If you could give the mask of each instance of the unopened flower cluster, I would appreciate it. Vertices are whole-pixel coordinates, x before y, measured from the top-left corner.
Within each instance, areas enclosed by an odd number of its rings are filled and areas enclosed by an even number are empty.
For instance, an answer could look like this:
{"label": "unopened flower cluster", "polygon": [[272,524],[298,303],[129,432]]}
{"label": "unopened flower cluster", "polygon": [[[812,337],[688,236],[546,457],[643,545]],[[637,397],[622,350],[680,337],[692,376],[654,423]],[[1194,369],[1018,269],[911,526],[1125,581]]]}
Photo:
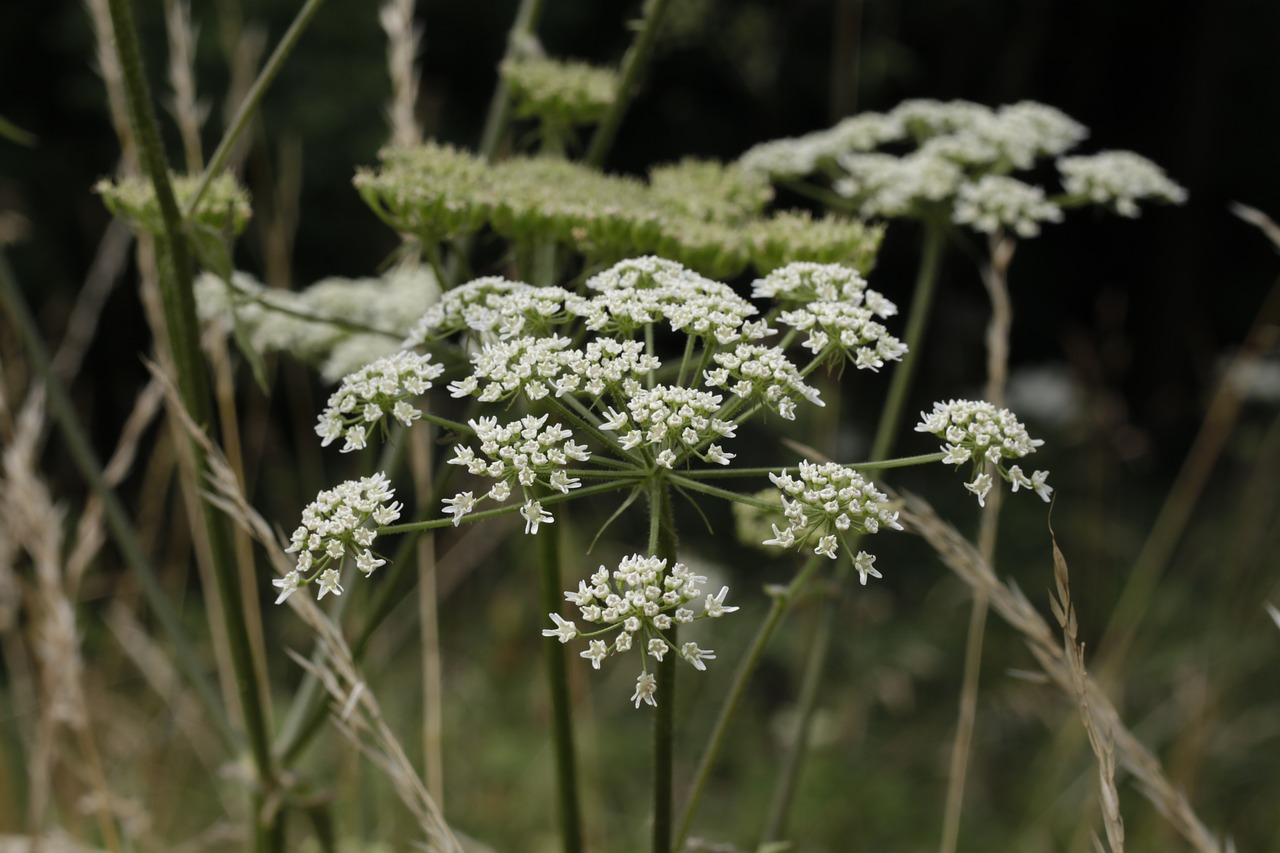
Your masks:
{"label": "unopened flower cluster", "polygon": [[[855,470],[835,463],[814,464],[804,460],[799,467],[798,476],[794,477],[785,471],[769,477],[780,493],[785,526],[772,525],[774,537],[763,543],[788,548],[813,543],[813,553],[836,560],[840,544],[850,535],[873,534],[884,528],[902,530],[897,513],[890,508],[888,497]],[[868,576],[881,577],[874,567],[875,557],[859,550],[852,558],[864,585]]]}
{"label": "unopened flower cluster", "polygon": [[339,438],[345,438],[343,452],[360,449],[366,446],[370,432],[388,413],[407,427],[420,417],[420,413],[411,401],[425,393],[445,369],[440,365],[432,364],[429,356],[401,350],[393,355],[380,358],[344,378],[340,387],[329,398],[315,428],[325,447]]}
{"label": "unopened flower cluster", "polygon": [[1006,467],[1005,460],[1020,459],[1034,452],[1044,441],[1029,436],[1024,425],[1008,409],[999,409],[985,401],[954,400],[936,403],[931,413],[923,413],[915,431],[931,433],[943,439],[944,463],[959,466],[971,461],[973,478],[965,487],[976,496],[981,506],[993,485],[993,479],[986,469],[988,462],[1017,491],[1021,488],[1032,490],[1045,501],[1049,501],[1053,489],[1047,483],[1048,471],[1035,471],[1029,477],[1016,465]]}
{"label": "unopened flower cluster", "polygon": [[321,491],[302,513],[302,523],[294,532],[286,552],[297,554],[295,569],[272,582],[280,590],[276,603],[280,603],[300,587],[319,580],[318,599],[329,593],[340,595],[343,591],[340,568],[347,555],[354,555],[357,568],[367,576],[386,562],[373,552],[372,546],[377,537],[376,527],[389,525],[399,518],[404,505],[393,501],[394,493],[385,475],[380,472],[372,476],[345,482],[332,489]]}
{"label": "unopened flower cluster", "polygon": [[682,563],[675,563],[668,572],[666,559],[636,554],[622,559],[613,572],[603,565],[586,581],[580,581],[577,590],[565,591],[565,598],[577,607],[582,621],[592,627],[579,629],[575,621],[566,620],[557,613],[548,614],[556,627],[542,630],[543,636],[556,638],[563,644],[580,637],[588,640],[588,648],[579,654],[599,669],[604,658],[635,649],[642,657],[642,670],[631,698],[638,709],[642,701],[656,707],[656,679],[648,670],[648,656],[661,662],[668,653],[676,654],[699,670],[706,670],[705,662],[716,658],[713,650],[700,648],[695,642],[677,643],[669,638],[676,626],[707,618],[716,618],[739,609],[724,603],[729,587],[722,587],[718,594],[703,596],[702,587],[707,578],[695,574]]}

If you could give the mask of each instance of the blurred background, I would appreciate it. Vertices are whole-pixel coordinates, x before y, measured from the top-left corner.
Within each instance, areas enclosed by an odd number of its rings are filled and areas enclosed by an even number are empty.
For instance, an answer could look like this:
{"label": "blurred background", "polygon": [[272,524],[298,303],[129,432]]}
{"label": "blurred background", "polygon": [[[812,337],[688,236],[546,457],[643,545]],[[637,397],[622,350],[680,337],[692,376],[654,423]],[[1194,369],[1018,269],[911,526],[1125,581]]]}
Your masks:
{"label": "blurred background", "polygon": [[[1147,208],[1137,221],[1083,211],[1020,245],[1009,277],[1015,309],[1011,403],[1039,438],[1058,493],[1053,524],[1071,567],[1082,638],[1092,649],[1203,422],[1211,395],[1280,273],[1275,249],[1260,231],[1229,212],[1234,201],[1280,217],[1280,170],[1273,165],[1280,122],[1279,4],[1230,0],[1214,3],[814,0],[684,0],[675,4],[641,92],[624,123],[606,169],[632,174],[686,156],[733,159],[754,143],[818,130],[860,110],[888,110],[905,98],[967,99],[992,106],[1030,99],[1057,107],[1091,129],[1080,153],[1117,148],[1143,153],[1190,191],[1186,206]],[[1170,545],[1172,556],[1114,689],[1122,714],[1164,761],[1209,826],[1235,836],[1242,849],[1280,849],[1273,806],[1280,794],[1280,638],[1262,606],[1280,583],[1280,364],[1272,353],[1249,386],[1194,514]],[[884,582],[847,595],[848,635],[832,659],[829,700],[796,811],[797,850],[929,849],[938,835],[969,595],[917,542],[886,545]],[[374,276],[399,243],[358,198],[350,178],[387,141],[385,40],[373,4],[330,3],[320,12],[264,101],[242,176],[254,199],[255,221],[236,247],[236,265],[273,284],[301,287],[328,276]],[[31,146],[0,139],[0,209],[9,259],[49,340],[58,341],[111,217],[89,188],[119,162],[88,15],[80,2],[0,3],[0,115],[37,137]],[[499,566],[466,579],[443,629],[447,665],[459,703],[446,708],[448,722],[483,719],[485,750],[462,738],[445,757],[461,826],[500,849],[538,849],[520,841],[549,831],[539,774],[548,759],[521,750],[537,723],[503,701],[488,676],[540,706],[533,615],[519,610],[519,589]],[[1051,689],[1010,677],[1009,670],[1035,668],[1015,633],[991,621],[961,849],[1089,849],[1079,826],[1096,783],[1074,709]],[[419,115],[429,136],[467,148],[477,144],[516,3],[433,0],[418,5],[424,33]],[[101,331],[72,389],[83,419],[107,452],[145,379],[149,336],[130,269],[102,308]],[[950,251],[911,409],[978,392],[983,378],[982,332],[990,308],[973,263]],[[203,0],[195,3],[197,85],[211,112],[202,140],[207,154],[222,133],[232,54],[262,39],[274,46],[299,4],[280,0]],[[292,445],[313,419],[294,402],[271,404],[285,457],[263,460],[254,498],[267,517],[288,528],[306,499],[350,470]],[[538,33],[548,54],[605,64],[620,60],[638,4],[550,0]],[[776,735],[727,762],[705,822],[740,844],[752,837],[751,817],[768,795]],[[1017,497],[1007,503],[997,567],[1039,604],[1053,581],[1043,506]],[[794,618],[757,682],[743,731],[780,732],[804,652],[804,618]],[[871,286],[905,304],[920,248],[914,225],[890,226]],[[760,584],[780,580],[753,552],[708,539],[691,550],[728,572],[758,614]],[[893,482],[925,493],[967,532],[977,519],[958,478],[911,472]],[[1133,850],[1175,850],[1175,839],[1132,789],[1122,787]],[[154,93],[166,91],[163,3],[136,3]],[[390,673],[412,630],[410,613],[382,639],[370,670]],[[54,442],[45,463],[69,501],[83,501],[83,489]],[[384,808],[365,797],[347,829],[378,838]],[[280,613],[268,613],[269,643],[307,647]],[[0,354],[8,371],[21,361],[8,317],[0,320]],[[156,817],[171,838],[194,831],[176,805]],[[688,698],[699,738],[711,716],[696,700],[712,681]],[[177,127],[162,115],[172,163],[181,161]],[[96,595],[118,595],[109,554]],[[298,675],[282,654],[272,675],[286,688]],[[600,734],[601,764],[630,752]],[[630,827],[601,849],[626,849],[643,827]],[[872,408],[884,385],[854,385]],[[602,806],[634,814],[621,791]],[[898,444],[903,453],[929,451],[915,436]],[[617,680],[594,701],[617,705]],[[318,406],[325,392],[316,381],[303,395]],[[132,500],[145,499],[141,481],[124,485]],[[414,695],[399,709],[411,729]],[[85,632],[99,632],[90,600]]]}

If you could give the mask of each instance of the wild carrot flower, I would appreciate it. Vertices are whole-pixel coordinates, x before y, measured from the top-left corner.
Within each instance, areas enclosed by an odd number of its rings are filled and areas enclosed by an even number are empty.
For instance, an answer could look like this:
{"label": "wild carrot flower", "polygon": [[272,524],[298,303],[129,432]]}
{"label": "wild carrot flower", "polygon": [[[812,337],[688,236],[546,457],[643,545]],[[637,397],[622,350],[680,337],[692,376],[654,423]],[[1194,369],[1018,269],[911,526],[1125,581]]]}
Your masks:
{"label": "wild carrot flower", "polygon": [[[781,474],[771,474],[770,478],[780,492],[785,526],[773,525],[774,537],[762,543],[787,548],[812,543],[815,554],[836,559],[840,544],[851,534],[874,534],[882,528],[901,530],[897,512],[891,510],[887,496],[855,470],[835,463],[814,464],[804,460],[799,467],[798,476],[793,477],[784,470]],[[859,552],[851,557],[864,585],[868,576],[880,577],[873,567],[874,557]]]}
{"label": "wild carrot flower", "polygon": [[994,480],[986,471],[986,463],[990,463],[1001,476],[1012,484],[1013,491],[1024,488],[1034,491],[1045,501],[1049,501],[1052,488],[1046,484],[1048,471],[1036,471],[1029,477],[1017,466],[1005,467],[1005,459],[1022,459],[1044,443],[1041,439],[1031,439],[1025,428],[1008,409],[999,409],[985,401],[953,400],[935,403],[932,413],[923,413],[915,431],[934,434],[944,440],[945,463],[959,466],[971,461],[973,478],[966,486],[978,499],[982,506]]}
{"label": "wild carrot flower", "polygon": [[280,591],[276,603],[281,603],[297,589],[319,579],[319,598],[329,593],[340,595],[343,590],[339,582],[341,574],[332,564],[339,560],[339,567],[349,554],[354,554],[359,569],[367,576],[384,563],[372,550],[379,526],[387,526],[399,518],[403,505],[393,501],[394,493],[382,472],[372,476],[345,482],[332,489],[322,491],[303,511],[301,524],[294,532],[286,552],[298,554],[293,571],[272,582]]}
{"label": "wild carrot flower", "polygon": [[407,351],[402,351],[393,355],[378,359],[344,378],[340,387],[330,397],[323,413],[319,417],[316,429],[324,447],[343,436],[346,440],[342,452],[363,448],[371,431],[388,413],[408,427],[421,415],[411,401],[426,392],[443,371],[443,366],[430,363],[430,357]]}
{"label": "wild carrot flower", "polygon": [[[566,643],[580,637],[588,640],[588,648],[579,654],[598,670],[606,657],[636,649],[641,656],[642,670],[632,699],[638,708],[642,701],[656,706],[654,677],[648,672],[647,656],[661,661],[668,652],[673,652],[699,670],[705,670],[705,662],[716,658],[714,650],[699,648],[696,643],[686,642],[677,647],[670,637],[672,627],[734,612],[739,608],[723,604],[728,588],[724,587],[715,595],[704,594],[702,586],[707,580],[678,561],[667,571],[668,560],[636,554],[622,559],[613,571],[602,565],[588,580],[580,581],[577,589],[565,591],[565,599],[577,607],[583,623],[593,627],[578,629],[576,621],[567,621],[553,612],[550,617],[556,627],[542,630],[542,635]],[[695,602],[704,598],[700,610]]]}

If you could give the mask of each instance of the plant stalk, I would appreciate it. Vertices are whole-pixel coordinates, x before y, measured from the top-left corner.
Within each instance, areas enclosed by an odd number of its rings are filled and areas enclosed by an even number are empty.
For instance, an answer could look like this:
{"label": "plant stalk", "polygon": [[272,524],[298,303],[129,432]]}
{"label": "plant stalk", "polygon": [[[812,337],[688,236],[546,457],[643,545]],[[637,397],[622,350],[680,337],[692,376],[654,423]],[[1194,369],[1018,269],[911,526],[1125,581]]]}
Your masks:
{"label": "plant stalk", "polygon": [[[135,138],[138,142],[141,162],[151,180],[165,229],[157,244],[161,262],[160,291],[176,377],[183,404],[197,425],[210,423],[211,401],[199,341],[192,283],[192,261],[182,218],[170,185],[167,167],[145,77],[130,0],[108,0]],[[199,507],[208,536],[241,705],[258,784],[251,797],[253,849],[261,851],[283,849],[283,823],[262,807],[275,796],[276,780],[269,745],[267,716],[258,680],[233,557],[234,552],[225,518],[207,502]],[[195,476],[202,479],[209,467],[203,449],[192,440],[191,449]]]}
{"label": "plant stalk", "polygon": [[[658,700],[653,722],[653,820],[652,853],[671,853],[672,848],[675,691],[677,650],[673,648],[655,665]],[[663,480],[655,479],[649,489],[651,521],[649,546],[651,554],[667,561],[664,575],[674,568],[678,552],[670,489]],[[671,644],[677,642],[677,632],[675,624],[666,634]]]}
{"label": "plant stalk", "polygon": [[[552,636],[543,640],[552,713],[552,739],[555,763],[559,817],[563,850],[567,853],[579,853],[584,849],[572,721],[572,704],[564,646]],[[542,608],[547,613],[559,613],[564,600],[561,574],[560,532],[553,528],[535,537],[537,542]]]}
{"label": "plant stalk", "polygon": [[585,164],[598,168],[602,166],[623,119],[639,87],[640,76],[651,55],[670,0],[647,0],[639,33],[623,58],[617,95],[597,127],[583,160]]}

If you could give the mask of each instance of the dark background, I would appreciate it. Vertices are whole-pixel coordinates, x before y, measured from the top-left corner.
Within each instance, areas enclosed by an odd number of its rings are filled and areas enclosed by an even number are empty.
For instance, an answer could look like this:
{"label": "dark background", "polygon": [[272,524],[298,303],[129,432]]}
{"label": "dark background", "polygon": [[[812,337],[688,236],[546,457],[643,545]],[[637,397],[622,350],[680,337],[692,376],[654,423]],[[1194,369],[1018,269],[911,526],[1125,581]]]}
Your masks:
{"label": "dark background", "polygon": [[[1079,213],[1020,250],[1012,280],[1018,316],[1014,362],[1059,360],[1067,337],[1120,336],[1125,346],[1102,370],[1121,393],[1131,418],[1166,464],[1181,458],[1217,356],[1240,341],[1275,273],[1272,251],[1257,232],[1228,214],[1233,199],[1270,211],[1280,210],[1280,178],[1271,166],[1280,105],[1274,34],[1280,30],[1280,4],[1257,2],[1188,3],[1084,2],[732,2],[678,2],[643,91],[624,123],[608,168],[632,173],[686,155],[730,159],[758,141],[820,129],[853,109],[887,110],[907,97],[963,98],[991,105],[1031,99],[1054,105],[1091,128],[1082,151],[1127,147],[1153,159],[1190,190],[1190,202],[1183,208],[1150,210],[1137,222]],[[87,188],[114,169],[118,152],[93,64],[92,33],[79,2],[11,3],[0,12],[0,114],[40,137],[35,149],[0,142],[0,202],[30,219],[29,241],[12,253],[17,270],[52,329],[80,284],[108,215]],[[259,141],[245,180],[261,202],[269,195],[282,140],[300,140],[303,180],[293,273],[297,287],[329,275],[368,275],[394,250],[395,238],[364,208],[349,183],[355,166],[372,163],[385,135],[384,43],[372,5],[332,3],[323,8],[266,99]],[[476,144],[514,2],[432,2],[419,5],[425,31],[421,110],[429,134],[460,145]],[[548,53],[604,63],[619,60],[637,4],[550,2],[540,32]],[[194,3],[193,14],[200,26],[198,87],[214,108],[205,133],[206,155],[218,138],[227,67],[218,41],[219,22],[237,3]],[[890,231],[876,284],[892,294],[914,262],[915,236],[906,225]],[[942,303],[981,311],[984,298],[964,260],[953,255]],[[152,79],[158,83],[165,59],[159,2],[136,4]],[[264,0],[239,6],[244,21],[265,23],[273,45],[297,4]],[[124,293],[112,303],[115,333],[104,345],[139,351],[137,313]],[[239,248],[238,265],[261,274],[261,251],[252,230]]]}
{"label": "dark background", "polygon": [[[1063,364],[1078,386],[1081,411],[1069,430],[1034,424],[1061,496],[1054,522],[1068,544],[1084,639],[1093,642],[1202,419],[1220,358],[1241,343],[1280,267],[1269,242],[1227,210],[1234,200],[1280,216],[1280,170],[1274,168],[1280,101],[1276,56],[1280,3],[1233,0],[1218,3],[822,0],[674,0],[672,19],[606,166],[630,174],[686,155],[732,159],[757,142],[821,129],[854,110],[888,110],[905,98],[966,99],[994,106],[1030,98],[1058,107],[1091,129],[1079,152],[1134,149],[1159,164],[1190,192],[1185,206],[1148,208],[1137,221],[1082,210],[1020,247],[1012,270],[1014,367]],[[0,209],[18,210],[30,222],[27,238],[7,253],[47,334],[55,342],[109,218],[90,186],[115,170],[117,155],[87,15],[79,2],[0,2],[0,114],[40,138],[33,149],[0,140]],[[317,17],[266,98],[245,177],[260,212],[272,203],[288,145],[300,145],[302,182],[291,278],[297,288],[331,275],[373,275],[399,242],[365,207],[350,184],[356,166],[372,164],[387,134],[383,108],[390,90],[375,3],[328,3]],[[858,782],[864,828],[880,825],[890,846],[911,827],[932,844],[934,827],[918,825],[919,780],[937,774],[952,726],[968,597],[934,565],[927,574],[886,571],[884,587],[856,598],[855,608],[883,608],[836,667],[855,657],[901,671],[914,643],[928,642],[950,655],[921,678],[919,705],[874,732],[886,739],[863,758],[886,774]],[[1156,611],[1154,637],[1181,636],[1186,646],[1161,648],[1136,667],[1128,699],[1143,713],[1191,668],[1220,675],[1239,659],[1225,597],[1214,606],[1219,629],[1195,657],[1185,629],[1211,595],[1234,584],[1222,571],[1219,545],[1231,532],[1238,484],[1251,472],[1250,443],[1237,439],[1210,487],[1206,510],[1170,576],[1177,581]],[[418,4],[424,39],[420,112],[429,136],[472,148],[478,139],[515,2],[432,0]],[[981,333],[989,308],[973,265],[949,252],[914,403],[974,394],[983,374]],[[96,346],[73,390],[96,438],[108,449],[146,374],[138,358],[150,345],[131,275],[108,301]],[[1019,738],[1039,744],[1044,732],[1019,709],[1022,694],[997,680],[1022,644],[993,628],[982,707],[988,761],[973,789],[974,813],[994,824],[1021,794]],[[539,34],[549,54],[607,64],[620,60],[638,4],[549,0]],[[200,33],[197,80],[213,109],[204,137],[206,156],[218,139],[227,75],[218,22],[232,14],[264,25],[273,46],[300,2],[194,2]],[[1210,824],[1248,834],[1234,816],[1274,800],[1274,770],[1253,750],[1255,764],[1209,759],[1177,781],[1204,780],[1194,797]],[[1000,558],[1037,603],[1048,583],[1043,506],[1020,495],[1009,501]],[[871,285],[904,304],[914,272],[919,235],[910,224],[891,226]],[[1274,655],[1258,596],[1251,592],[1230,612],[1248,612],[1256,679],[1236,674],[1235,698],[1275,691]],[[152,84],[161,92],[165,54],[160,2],[136,2]],[[263,276],[263,243],[252,226],[237,247],[237,266]],[[840,807],[810,793],[805,805],[840,837]],[[1246,410],[1244,435],[1275,417],[1272,408]],[[816,779],[846,785],[845,769],[816,762]],[[1274,557],[1245,555],[1244,566],[1273,577]],[[974,509],[954,479],[950,499],[966,520]],[[1275,839],[1269,815],[1255,810],[1256,839]],[[273,499],[287,521],[308,494]],[[1232,714],[1206,715],[1206,731],[1229,731]],[[172,122],[162,116],[173,162],[179,150]],[[922,799],[940,803],[941,780]],[[836,695],[870,695],[843,684]],[[1010,838],[993,830],[991,850]],[[1274,529],[1255,541],[1275,543]]]}

